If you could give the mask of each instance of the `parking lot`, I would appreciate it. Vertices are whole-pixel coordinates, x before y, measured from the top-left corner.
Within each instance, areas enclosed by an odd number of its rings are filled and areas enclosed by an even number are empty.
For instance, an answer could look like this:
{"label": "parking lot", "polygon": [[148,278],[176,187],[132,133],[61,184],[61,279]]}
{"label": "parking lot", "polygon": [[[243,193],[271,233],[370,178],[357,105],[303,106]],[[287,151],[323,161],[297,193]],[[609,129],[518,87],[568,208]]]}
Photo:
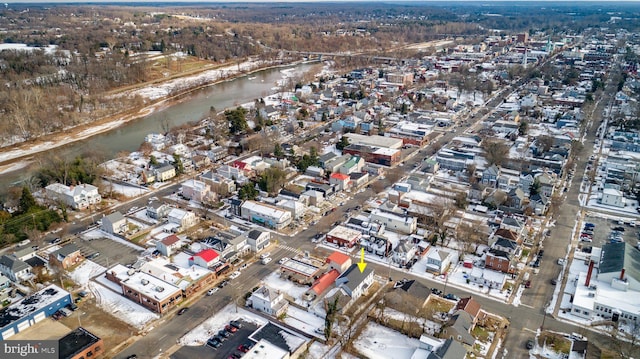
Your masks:
{"label": "parking lot", "polygon": [[185,346],[180,349],[171,356],[172,359],[212,358],[229,358],[235,353],[238,357],[245,353],[243,353],[237,349],[241,345],[251,341],[247,337],[259,328],[254,324],[243,321],[239,321],[242,323],[242,327],[236,333],[232,333],[222,344],[219,348],[214,348],[206,345],[200,346]]}
{"label": "parking lot", "polygon": [[[118,263],[125,265],[134,263],[137,259],[138,251],[124,244],[105,238],[96,238],[98,239],[86,240],[79,239],[74,242],[80,250],[82,255],[86,258],[93,256],[92,261],[101,265],[101,266],[108,267]],[[97,256],[94,254],[99,253]]]}
{"label": "parking lot", "polygon": [[585,219],[583,223],[583,228],[585,223],[593,223],[595,226],[593,233],[593,242],[581,242],[582,247],[591,246],[601,247],[603,245],[610,242],[608,238],[613,229],[617,227],[625,228],[622,234],[624,241],[629,244],[635,246],[638,242],[638,227],[632,227],[627,224],[621,224],[617,223],[617,220],[606,219],[592,216],[585,216]]}

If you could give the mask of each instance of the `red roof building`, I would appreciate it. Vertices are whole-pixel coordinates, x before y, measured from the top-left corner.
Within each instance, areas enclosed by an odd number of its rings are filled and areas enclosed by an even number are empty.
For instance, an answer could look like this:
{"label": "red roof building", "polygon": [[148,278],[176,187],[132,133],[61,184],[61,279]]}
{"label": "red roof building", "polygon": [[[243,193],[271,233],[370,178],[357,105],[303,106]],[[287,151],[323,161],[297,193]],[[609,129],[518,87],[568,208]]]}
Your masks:
{"label": "red roof building", "polygon": [[190,265],[195,264],[207,268],[212,266],[219,261],[219,254],[215,250],[211,249],[206,249],[201,251],[192,257],[189,258]]}
{"label": "red roof building", "polygon": [[315,281],[311,289],[318,295],[322,294],[324,292],[334,283],[336,279],[340,274],[337,270],[333,269],[332,270],[324,274],[319,278]]}
{"label": "red roof building", "polygon": [[329,183],[337,186],[339,190],[344,190],[348,188],[349,186],[350,181],[350,177],[349,175],[336,172],[337,173],[332,173],[330,176]]}
{"label": "red roof building", "polygon": [[352,262],[351,258],[346,254],[336,251],[331,254],[327,259],[326,263],[328,263],[330,269],[338,270],[339,274],[343,272],[351,266]]}

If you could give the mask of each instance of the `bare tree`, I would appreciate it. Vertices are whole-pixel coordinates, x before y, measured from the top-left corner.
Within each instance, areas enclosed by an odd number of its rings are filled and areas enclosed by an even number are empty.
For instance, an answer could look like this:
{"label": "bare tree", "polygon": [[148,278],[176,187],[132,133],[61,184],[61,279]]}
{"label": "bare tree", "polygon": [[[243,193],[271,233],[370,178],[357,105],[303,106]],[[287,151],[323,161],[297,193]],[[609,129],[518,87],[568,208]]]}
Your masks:
{"label": "bare tree", "polygon": [[508,144],[503,141],[495,139],[484,139],[481,146],[485,153],[485,157],[489,165],[494,165],[501,166],[508,158],[509,150],[510,148]]}

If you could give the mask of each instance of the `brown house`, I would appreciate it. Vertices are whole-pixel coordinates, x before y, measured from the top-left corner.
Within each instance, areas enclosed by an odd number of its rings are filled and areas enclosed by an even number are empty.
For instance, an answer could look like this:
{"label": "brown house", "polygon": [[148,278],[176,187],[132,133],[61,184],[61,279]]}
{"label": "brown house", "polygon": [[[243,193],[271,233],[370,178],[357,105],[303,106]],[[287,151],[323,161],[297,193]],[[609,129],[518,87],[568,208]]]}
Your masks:
{"label": "brown house", "polygon": [[469,298],[464,298],[460,299],[456,306],[456,310],[461,310],[467,313],[471,316],[473,324],[477,323],[478,320],[481,315],[481,305],[471,297],[467,297]]}
{"label": "brown house", "polygon": [[84,258],[80,252],[80,250],[74,243],[70,243],[55,251],[49,254],[49,261],[52,265],[60,267],[66,269],[71,267],[81,262]]}
{"label": "brown house", "polygon": [[491,249],[486,253],[485,263],[485,267],[493,270],[505,273],[513,273],[515,269],[512,263],[512,255],[507,252],[500,250],[495,249]]}

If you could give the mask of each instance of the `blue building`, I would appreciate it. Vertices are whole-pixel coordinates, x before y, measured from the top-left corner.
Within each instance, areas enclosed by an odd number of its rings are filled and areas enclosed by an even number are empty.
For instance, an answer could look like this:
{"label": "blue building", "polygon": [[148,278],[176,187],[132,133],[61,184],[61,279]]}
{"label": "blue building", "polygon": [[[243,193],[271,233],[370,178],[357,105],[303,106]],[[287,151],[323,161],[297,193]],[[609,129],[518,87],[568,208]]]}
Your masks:
{"label": "blue building", "polygon": [[55,285],[51,285],[0,311],[0,340],[5,340],[17,333],[24,330],[32,325],[45,319],[72,302],[70,293]]}

